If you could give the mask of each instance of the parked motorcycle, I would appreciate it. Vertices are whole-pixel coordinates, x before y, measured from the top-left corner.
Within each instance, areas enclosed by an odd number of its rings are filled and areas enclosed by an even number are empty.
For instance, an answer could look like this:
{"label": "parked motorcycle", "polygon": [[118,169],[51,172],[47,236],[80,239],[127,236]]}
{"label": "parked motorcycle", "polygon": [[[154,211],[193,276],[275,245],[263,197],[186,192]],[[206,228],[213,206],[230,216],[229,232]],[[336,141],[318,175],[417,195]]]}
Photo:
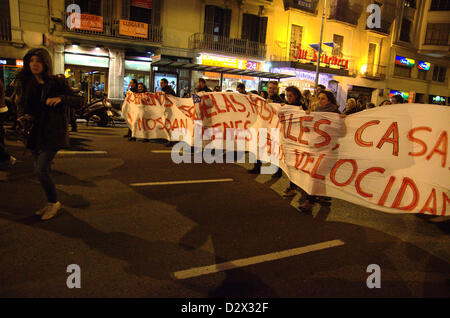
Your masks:
{"label": "parked motorcycle", "polygon": [[[101,127],[105,127],[109,124],[110,118],[114,115],[111,110],[112,106],[107,100],[105,95],[100,96],[102,97],[97,97],[93,99],[89,102],[86,101],[82,107],[75,112],[76,119],[77,118],[85,119],[88,125],[90,120],[96,124]],[[84,92],[80,92],[79,94],[84,97]]]}

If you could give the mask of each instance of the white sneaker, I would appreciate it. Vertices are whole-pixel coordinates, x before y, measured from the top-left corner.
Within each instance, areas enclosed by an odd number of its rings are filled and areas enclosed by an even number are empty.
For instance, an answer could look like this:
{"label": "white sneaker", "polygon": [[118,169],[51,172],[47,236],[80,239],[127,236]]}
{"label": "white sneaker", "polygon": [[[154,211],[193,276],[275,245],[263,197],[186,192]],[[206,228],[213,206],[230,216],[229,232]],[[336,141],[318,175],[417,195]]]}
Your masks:
{"label": "white sneaker", "polygon": [[41,209],[35,212],[35,215],[39,216],[44,214],[47,210],[49,207],[49,203],[47,203],[47,205]]}
{"label": "white sneaker", "polygon": [[57,213],[61,208],[61,204],[59,201],[55,203],[50,203],[48,204],[48,208],[41,218],[41,220],[47,220],[55,216]]}

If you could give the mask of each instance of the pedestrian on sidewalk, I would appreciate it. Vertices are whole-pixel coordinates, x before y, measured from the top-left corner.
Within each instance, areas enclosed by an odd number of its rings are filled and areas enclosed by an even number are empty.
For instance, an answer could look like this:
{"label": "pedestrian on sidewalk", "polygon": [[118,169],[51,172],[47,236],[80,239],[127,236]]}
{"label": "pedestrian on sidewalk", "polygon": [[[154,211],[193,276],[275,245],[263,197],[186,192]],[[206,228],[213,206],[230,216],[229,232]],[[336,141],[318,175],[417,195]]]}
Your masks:
{"label": "pedestrian on sidewalk", "polygon": [[[129,90],[134,93],[138,93],[138,83],[137,79],[132,79],[129,84]],[[132,136],[132,132],[130,128],[128,128],[128,130],[127,134],[122,137],[127,138],[128,138],[128,141],[136,141],[136,138]]]}
{"label": "pedestrian on sidewalk", "polygon": [[52,160],[61,148],[69,146],[69,141],[67,129],[67,107],[79,108],[82,104],[83,98],[76,95],[68,85],[66,81],[53,75],[53,66],[51,58],[47,50],[42,48],[30,49],[23,59],[23,67],[16,77],[16,92],[18,99],[18,120],[22,123],[33,121],[32,127],[26,140],[26,147],[31,150],[34,160],[35,173],[47,197],[47,205],[34,214],[40,215],[42,220],[50,219],[60,210],[61,204],[58,200],[55,186],[50,174]]}

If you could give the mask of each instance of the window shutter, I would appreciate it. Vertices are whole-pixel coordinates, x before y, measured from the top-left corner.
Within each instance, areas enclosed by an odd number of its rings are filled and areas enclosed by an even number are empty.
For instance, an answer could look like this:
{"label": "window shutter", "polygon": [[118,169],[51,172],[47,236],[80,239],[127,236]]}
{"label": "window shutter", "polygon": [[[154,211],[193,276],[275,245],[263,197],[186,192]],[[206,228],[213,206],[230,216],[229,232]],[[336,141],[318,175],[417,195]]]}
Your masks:
{"label": "window shutter", "polygon": [[249,15],[247,14],[243,14],[243,21],[242,28],[241,39],[247,40],[249,39],[250,31],[250,23]]}
{"label": "window shutter", "polygon": [[214,28],[214,23],[215,7],[213,6],[208,5],[206,6],[205,7],[205,16],[204,33],[209,34],[213,34]]}
{"label": "window shutter", "polygon": [[265,43],[266,41],[266,33],[267,27],[268,17],[260,17],[259,20],[259,37],[258,41],[261,43]]}
{"label": "window shutter", "polygon": [[130,14],[130,12],[131,0],[122,0],[122,18],[126,20],[129,20]]}
{"label": "window shutter", "polygon": [[230,36],[230,30],[231,18],[231,14],[232,10],[228,9],[224,9],[224,21],[223,32],[223,36],[228,37]]}

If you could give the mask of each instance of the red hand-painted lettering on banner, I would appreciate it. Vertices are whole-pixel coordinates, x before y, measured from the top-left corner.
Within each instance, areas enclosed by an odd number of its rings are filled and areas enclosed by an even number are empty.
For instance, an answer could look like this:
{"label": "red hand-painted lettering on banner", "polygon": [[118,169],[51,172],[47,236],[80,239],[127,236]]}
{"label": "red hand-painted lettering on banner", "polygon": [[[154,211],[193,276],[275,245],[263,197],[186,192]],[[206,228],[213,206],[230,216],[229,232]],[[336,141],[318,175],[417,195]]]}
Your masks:
{"label": "red hand-painted lettering on banner", "polygon": [[314,117],[310,116],[303,116],[299,118],[300,130],[298,140],[299,143],[303,144],[308,145],[308,142],[304,140],[302,140],[303,134],[305,132],[310,132],[310,129],[306,127],[303,126],[303,122],[306,121],[312,121]]}
{"label": "red hand-painted lettering on banner", "polygon": [[296,167],[297,171],[300,166],[303,160],[305,154],[303,151],[300,158],[300,155],[297,149],[295,149],[296,162],[295,163],[295,169]]}
{"label": "red hand-painted lettering on banner", "polygon": [[[420,212],[421,213],[429,212],[434,215],[436,215],[437,211],[437,205],[436,194],[436,190],[433,188],[426,202],[422,208]],[[429,204],[432,199],[433,204],[431,208],[430,209]]]}
{"label": "red hand-painted lettering on banner", "polygon": [[[417,187],[414,181],[408,177],[404,177],[399,191],[392,205],[392,208],[408,211],[412,211],[416,206],[418,202],[419,198],[419,192]],[[400,206],[402,200],[405,192],[408,187],[412,190],[413,194],[413,198],[411,203],[409,205],[405,206]]]}
{"label": "red hand-painted lettering on banner", "polygon": [[[333,167],[330,174],[330,180],[336,185],[340,187],[346,186],[346,185],[350,184],[356,175],[357,171],[357,164],[355,160],[353,159],[342,159],[337,161],[335,165]],[[351,175],[346,181],[342,182],[338,182],[336,179],[336,174],[340,166],[347,162],[351,164],[353,169]]]}
{"label": "red hand-painted lettering on banner", "polygon": [[382,195],[379,200],[378,205],[383,206],[385,206],[384,205],[392,187],[396,179],[395,176],[391,176],[388,182]]}
{"label": "red hand-painted lettering on banner", "polygon": [[321,154],[317,160],[311,172],[311,177],[314,178],[322,180],[325,180],[325,176],[321,175],[320,175],[316,173],[325,154]]}
{"label": "red hand-painted lettering on banner", "polygon": [[[448,148],[448,140],[447,131],[443,131],[440,136],[438,140],[430,153],[425,159],[430,160],[434,153],[440,154],[442,156],[441,161],[442,168],[443,167],[445,167],[447,156]],[[438,149],[441,145],[442,143],[442,149]]]}
{"label": "red hand-painted lettering on banner", "polygon": [[226,113],[227,111],[220,108],[219,107],[214,96],[215,95],[211,95],[211,97],[214,107],[220,115],[220,113]]}
{"label": "red hand-painted lettering on banner", "polygon": [[303,166],[300,170],[308,174],[310,174],[310,171],[306,170],[307,165],[310,163],[314,162],[314,158],[311,153],[305,152],[306,156],[306,158],[305,162]]}
{"label": "red hand-painted lettering on banner", "polygon": [[[392,143],[393,147],[393,152],[391,153],[395,156],[398,156],[399,148],[399,139],[398,126],[397,122],[393,122],[379,142],[377,146],[380,150],[385,142]],[[394,134],[393,135],[392,139],[388,137],[392,134]]]}
{"label": "red hand-painted lettering on banner", "polygon": [[411,129],[408,134],[408,139],[413,142],[415,142],[422,146],[422,150],[418,152],[415,153],[411,152],[407,153],[411,156],[420,156],[424,155],[427,151],[427,146],[425,142],[413,136],[415,132],[423,130],[430,132],[432,131],[432,129],[428,127],[417,127],[412,129]]}
{"label": "red hand-painted lettering on banner", "polygon": [[[235,100],[234,96],[231,95],[230,98],[233,103],[241,107],[237,109],[239,110],[237,111],[241,112],[245,112],[247,111],[245,105]],[[233,106],[233,110],[236,111],[234,108]],[[229,112],[228,108],[227,106],[227,109]]]}
{"label": "red hand-painted lettering on banner", "polygon": [[330,143],[331,139],[330,135],[324,131],[319,129],[319,127],[321,124],[325,124],[330,125],[331,123],[331,121],[326,119],[320,119],[322,120],[318,120],[314,125],[314,131],[318,134],[324,137],[324,141],[323,142],[314,144],[314,147],[319,148],[325,146],[326,146]]}
{"label": "red hand-painted lettering on banner", "polygon": [[369,174],[369,173],[376,172],[383,174],[385,171],[385,169],[380,167],[372,167],[360,173],[355,181],[355,186],[357,193],[364,197],[370,198],[373,197],[373,194],[369,193],[363,191],[361,187],[361,183],[365,176]]}
{"label": "red hand-painted lettering on banner", "polygon": [[202,115],[202,119],[206,117],[206,118],[210,118],[213,116],[218,115],[216,114],[218,113],[214,112],[209,113],[208,110],[209,110],[214,107],[212,106],[214,105],[207,105],[207,101],[210,97],[210,95],[204,95],[201,97],[202,101],[200,105]]}
{"label": "red hand-painted lettering on banner", "polygon": [[374,125],[377,125],[381,122],[378,120],[372,120],[374,121],[370,121],[364,124],[359,128],[358,129],[355,134],[355,141],[357,145],[364,147],[369,147],[373,146],[373,142],[367,142],[362,140],[362,134],[367,127]]}
{"label": "red hand-painted lettering on banner", "polygon": [[165,102],[164,106],[168,108],[173,106],[174,104],[169,96],[170,95],[165,95]]}
{"label": "red hand-painted lettering on banner", "polygon": [[292,126],[292,120],[294,115],[292,114],[291,114],[289,119],[288,121],[288,125],[287,132],[284,134],[285,138],[291,139],[292,141],[296,142],[297,140],[294,136],[290,135],[290,133]]}
{"label": "red hand-painted lettering on banner", "polygon": [[442,195],[443,202],[442,215],[443,216],[445,215],[447,208],[447,203],[450,203],[450,199],[449,198],[445,192],[443,192]]}
{"label": "red hand-painted lettering on banner", "polygon": [[222,94],[224,101],[226,109],[226,112],[230,112],[230,108],[231,109],[235,112],[237,112],[236,109],[235,109],[233,104],[228,100],[227,95],[223,94]]}

